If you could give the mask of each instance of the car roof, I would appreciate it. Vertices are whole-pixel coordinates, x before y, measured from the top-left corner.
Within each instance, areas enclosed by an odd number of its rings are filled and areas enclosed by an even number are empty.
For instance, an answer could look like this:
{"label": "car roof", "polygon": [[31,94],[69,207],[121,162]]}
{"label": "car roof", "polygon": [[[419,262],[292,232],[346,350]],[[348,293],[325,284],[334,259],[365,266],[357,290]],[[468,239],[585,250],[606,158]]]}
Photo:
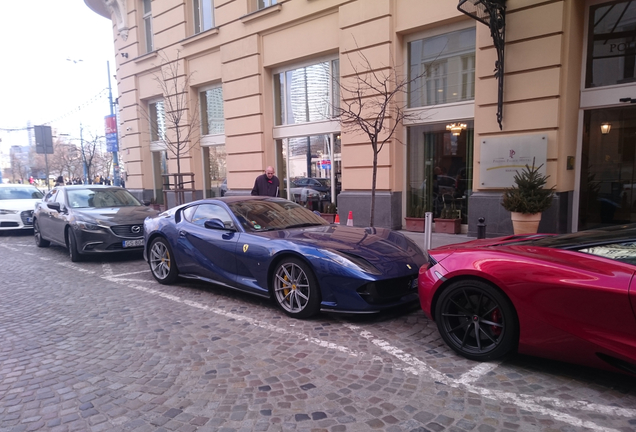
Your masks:
{"label": "car roof", "polygon": [[548,236],[523,242],[523,244],[531,244],[537,246],[564,249],[577,249],[599,245],[632,241],[636,241],[636,223],[634,224],[626,224],[581,231],[574,233],[558,235]]}
{"label": "car roof", "polygon": [[104,189],[123,189],[122,187],[110,185],[92,184],[88,184],[86,185],[83,184],[79,185],[63,185],[57,186],[54,188],[63,189],[91,189],[95,188]]}

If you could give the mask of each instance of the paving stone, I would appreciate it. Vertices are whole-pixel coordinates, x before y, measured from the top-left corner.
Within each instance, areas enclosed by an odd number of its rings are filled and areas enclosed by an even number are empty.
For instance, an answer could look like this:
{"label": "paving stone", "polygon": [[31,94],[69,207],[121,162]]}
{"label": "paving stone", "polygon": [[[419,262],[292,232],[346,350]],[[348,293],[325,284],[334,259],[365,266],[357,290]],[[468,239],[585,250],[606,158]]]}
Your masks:
{"label": "paving stone", "polygon": [[[0,260],[3,272],[0,296],[0,432],[28,430],[71,431],[199,432],[204,431],[382,431],[578,432],[577,424],[588,423],[600,430],[636,432],[636,396],[635,378],[520,356],[510,358],[466,385],[458,381],[477,365],[454,354],[442,341],[435,325],[418,310],[368,317],[347,317],[323,315],[307,320],[292,320],[268,302],[229,289],[184,279],[166,287],[155,282],[141,258],[91,257],[84,262],[71,264],[63,247],[36,248],[30,236],[0,236]],[[606,414],[612,409],[626,409],[627,415]],[[48,284],[42,284],[42,268],[46,268]],[[604,406],[605,411],[595,411],[593,406]],[[573,419],[569,424],[561,414]]]}

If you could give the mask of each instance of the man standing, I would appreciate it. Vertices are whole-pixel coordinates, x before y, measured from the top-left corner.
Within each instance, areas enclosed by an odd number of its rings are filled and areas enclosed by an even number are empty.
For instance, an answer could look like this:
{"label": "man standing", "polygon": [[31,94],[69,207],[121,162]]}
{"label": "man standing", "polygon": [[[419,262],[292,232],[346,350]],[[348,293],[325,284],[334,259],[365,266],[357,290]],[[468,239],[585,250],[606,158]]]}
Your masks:
{"label": "man standing", "polygon": [[265,173],[257,177],[255,181],[254,186],[251,192],[251,195],[279,197],[280,187],[279,179],[274,175],[274,171],[273,167],[269,166],[266,169]]}

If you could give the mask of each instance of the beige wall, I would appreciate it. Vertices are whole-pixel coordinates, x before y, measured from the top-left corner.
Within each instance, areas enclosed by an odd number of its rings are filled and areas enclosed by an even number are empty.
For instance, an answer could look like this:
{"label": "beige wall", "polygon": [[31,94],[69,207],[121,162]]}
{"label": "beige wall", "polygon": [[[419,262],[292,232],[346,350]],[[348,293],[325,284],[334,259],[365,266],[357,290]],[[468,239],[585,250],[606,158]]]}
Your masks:
{"label": "beige wall", "polygon": [[[377,71],[397,70],[400,75],[407,61],[405,39],[457,23],[473,21],[457,10],[457,1],[420,0],[281,0],[276,6],[254,13],[248,13],[248,0],[215,0],[215,29],[193,37],[189,8],[183,0],[152,1],[155,48],[162,48],[167,60],[174,60],[179,55],[191,77],[191,104],[197,104],[196,88],[222,82],[224,100],[228,182],[230,189],[250,189],[254,178],[268,165],[275,165],[272,75],[275,69],[327,55],[339,55],[342,80],[350,78],[356,73],[352,65],[362,52]],[[507,0],[503,131],[496,122],[497,82],[493,76],[496,54],[488,28],[477,22],[476,61],[474,186],[479,186],[479,140],[486,137],[544,133],[548,136],[548,175],[560,192],[575,188],[574,170],[565,170],[567,156],[576,155],[584,8],[575,0]],[[129,188],[152,189],[148,126],[144,111],[147,101],[162,95],[155,80],[163,58],[156,53],[143,54],[140,1],[129,0],[127,13],[128,37],[125,41],[114,26],[121,126],[121,154],[129,175]],[[366,137],[360,134],[342,133],[342,186],[345,191],[368,191],[371,187],[372,152]],[[405,183],[405,128],[400,125],[393,140],[389,141],[379,155],[377,190],[402,191]],[[195,172],[196,188],[203,189],[201,153],[197,148],[181,170]]]}

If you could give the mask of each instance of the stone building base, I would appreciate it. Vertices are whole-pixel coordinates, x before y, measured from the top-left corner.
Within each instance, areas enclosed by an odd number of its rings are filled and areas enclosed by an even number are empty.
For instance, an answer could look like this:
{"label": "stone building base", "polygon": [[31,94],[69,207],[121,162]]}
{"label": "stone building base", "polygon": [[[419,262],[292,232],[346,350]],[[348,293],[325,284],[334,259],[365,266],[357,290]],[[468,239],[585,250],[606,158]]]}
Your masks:
{"label": "stone building base", "polygon": [[[505,210],[501,204],[503,192],[495,192],[479,191],[470,195],[468,202],[468,229],[467,236],[472,237],[477,237],[477,224],[480,217],[485,218],[486,230],[486,237],[489,238],[513,234],[513,228],[509,210]],[[540,233],[563,233],[572,232],[571,220],[573,191],[567,191],[556,194],[551,206],[542,216],[538,231]]]}
{"label": "stone building base", "polygon": [[[354,226],[363,227],[369,226],[371,213],[371,192],[352,192],[344,191],[338,195],[337,202],[338,212],[341,224],[346,224],[349,212],[352,210]],[[375,205],[374,226],[379,227],[395,229],[401,229],[403,224],[402,211],[402,192],[383,192],[375,193]]]}

